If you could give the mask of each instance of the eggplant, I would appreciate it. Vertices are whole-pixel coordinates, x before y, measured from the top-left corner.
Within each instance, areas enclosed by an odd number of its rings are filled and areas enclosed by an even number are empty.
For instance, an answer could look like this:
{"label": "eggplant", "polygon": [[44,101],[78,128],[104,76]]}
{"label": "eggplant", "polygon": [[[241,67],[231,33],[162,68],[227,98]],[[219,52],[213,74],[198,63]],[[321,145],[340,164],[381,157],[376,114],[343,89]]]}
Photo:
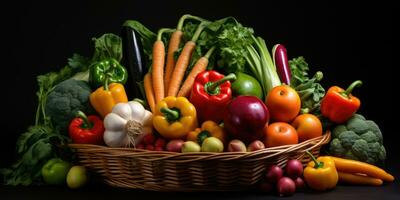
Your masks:
{"label": "eggplant", "polygon": [[135,30],[128,26],[123,26],[121,31],[123,51],[123,64],[126,68],[128,72],[128,79],[125,85],[127,94],[129,99],[137,98],[144,99],[144,96],[140,84],[146,72],[146,65],[145,60],[143,56],[143,50],[141,41],[140,36]]}
{"label": "eggplant", "polygon": [[274,46],[272,52],[274,63],[277,69],[278,74],[281,80],[281,82],[285,83],[286,85],[290,85],[291,76],[291,72],[290,67],[288,61],[287,51],[285,47],[283,45],[279,44],[278,44]]}

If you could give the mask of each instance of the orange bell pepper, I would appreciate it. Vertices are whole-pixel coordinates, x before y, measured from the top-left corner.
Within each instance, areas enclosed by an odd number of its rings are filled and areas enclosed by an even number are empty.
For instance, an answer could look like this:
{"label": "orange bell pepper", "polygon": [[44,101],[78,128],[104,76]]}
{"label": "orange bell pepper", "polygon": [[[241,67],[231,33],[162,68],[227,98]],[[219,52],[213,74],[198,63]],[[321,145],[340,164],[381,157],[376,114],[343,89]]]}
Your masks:
{"label": "orange bell pepper", "polygon": [[193,131],[189,132],[186,139],[188,140],[186,141],[192,141],[196,142],[201,145],[205,138],[206,139],[208,137],[215,137],[222,141],[224,144],[226,140],[226,133],[223,128],[213,121],[209,120],[210,121],[206,121],[202,124],[201,128],[197,128]]}

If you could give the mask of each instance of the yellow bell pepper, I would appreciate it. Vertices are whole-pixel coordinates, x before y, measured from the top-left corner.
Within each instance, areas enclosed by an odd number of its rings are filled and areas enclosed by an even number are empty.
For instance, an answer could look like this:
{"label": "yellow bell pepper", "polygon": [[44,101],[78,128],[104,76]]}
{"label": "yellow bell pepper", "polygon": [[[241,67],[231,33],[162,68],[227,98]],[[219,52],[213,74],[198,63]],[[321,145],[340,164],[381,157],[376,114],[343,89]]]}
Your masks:
{"label": "yellow bell pepper", "polygon": [[310,156],[313,159],[307,165],[307,166],[304,170],[303,175],[306,182],[309,187],[315,190],[322,191],[323,191],[334,188],[336,185],[338,181],[338,173],[335,166],[334,160],[327,156],[322,156],[317,159],[310,153],[307,150],[307,152]]}
{"label": "yellow bell pepper", "polygon": [[118,103],[124,103],[128,102],[128,99],[123,85],[119,83],[111,83],[111,84],[99,87],[99,88],[92,93],[91,92],[90,98],[90,102],[93,107],[103,118],[109,113],[111,113],[113,107]]}
{"label": "yellow bell pepper", "polygon": [[201,128],[197,128],[193,131],[189,132],[186,139],[188,140],[186,141],[192,141],[196,142],[201,145],[205,138],[206,139],[208,137],[215,137],[222,141],[224,144],[226,140],[226,134],[223,128],[213,121],[212,122],[211,120],[203,122]]}
{"label": "yellow bell pepper", "polygon": [[164,137],[168,139],[180,139],[185,138],[186,135],[197,127],[197,119],[196,110],[194,106],[184,97],[176,97],[171,96],[164,98],[161,102],[157,103],[155,113],[153,117],[153,125],[156,130]]}

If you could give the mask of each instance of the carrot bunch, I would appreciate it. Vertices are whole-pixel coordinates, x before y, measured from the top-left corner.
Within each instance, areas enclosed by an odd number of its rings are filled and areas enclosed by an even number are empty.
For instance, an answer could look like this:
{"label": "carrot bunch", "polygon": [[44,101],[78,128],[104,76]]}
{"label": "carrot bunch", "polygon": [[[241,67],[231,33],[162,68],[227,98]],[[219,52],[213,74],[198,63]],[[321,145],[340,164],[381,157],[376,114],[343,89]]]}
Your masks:
{"label": "carrot bunch", "polygon": [[[151,68],[144,78],[144,88],[147,101],[152,112],[154,112],[157,103],[167,96],[187,96],[189,95],[194,82],[195,77],[201,72],[205,70],[208,64],[208,60],[215,49],[215,47],[211,48],[203,57],[198,60],[184,82],[184,76],[187,69],[193,53],[196,47],[196,42],[203,30],[209,22],[197,17],[189,15],[183,15],[179,21],[176,29],[160,29],[157,36],[157,39],[154,43],[152,53],[152,63]],[[178,51],[183,35],[182,27],[186,19],[194,19],[201,22],[190,40],[186,42],[177,60],[175,62],[174,55],[177,50]],[[165,51],[165,47],[161,37],[164,32],[172,32],[169,42],[167,53]]]}

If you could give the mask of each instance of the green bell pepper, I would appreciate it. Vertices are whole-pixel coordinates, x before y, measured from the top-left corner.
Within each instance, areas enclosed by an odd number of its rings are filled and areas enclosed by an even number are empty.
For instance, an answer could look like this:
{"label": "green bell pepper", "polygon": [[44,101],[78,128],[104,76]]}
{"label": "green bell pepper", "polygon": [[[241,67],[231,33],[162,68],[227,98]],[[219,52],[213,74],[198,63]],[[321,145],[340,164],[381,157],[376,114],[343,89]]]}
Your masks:
{"label": "green bell pepper", "polygon": [[65,184],[66,182],[66,177],[71,167],[71,164],[58,158],[54,158],[47,161],[47,163],[42,167],[41,171],[44,182],[51,185],[58,185]]}
{"label": "green bell pepper", "polygon": [[263,91],[261,86],[259,82],[253,77],[244,73],[238,72],[236,74],[236,80],[231,83],[232,93],[233,91],[233,96],[247,95],[254,96],[258,97],[259,99],[263,100]]}
{"label": "green bell pepper", "polygon": [[97,88],[104,85],[105,79],[108,78],[109,83],[118,83],[125,84],[127,80],[128,76],[127,70],[116,60],[112,58],[110,58],[92,64],[89,68],[89,81],[90,85],[94,88]]}

